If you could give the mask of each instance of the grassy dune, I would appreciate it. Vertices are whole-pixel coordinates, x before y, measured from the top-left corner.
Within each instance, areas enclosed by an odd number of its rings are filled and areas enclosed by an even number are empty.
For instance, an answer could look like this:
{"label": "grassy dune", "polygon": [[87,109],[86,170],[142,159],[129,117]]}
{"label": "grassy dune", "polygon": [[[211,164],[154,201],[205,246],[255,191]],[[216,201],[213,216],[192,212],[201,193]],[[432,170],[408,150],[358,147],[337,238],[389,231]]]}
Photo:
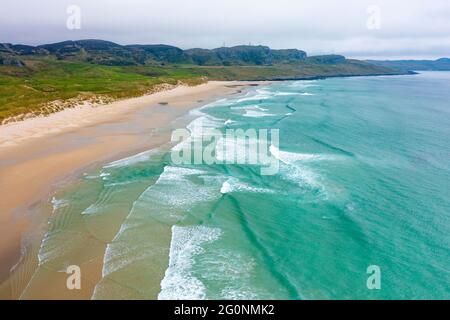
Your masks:
{"label": "grassy dune", "polygon": [[149,91],[156,85],[164,83],[175,84],[180,80],[189,84],[196,84],[202,82],[201,76],[188,73],[169,68],[162,73],[157,70],[136,70],[125,67],[109,67],[83,63],[46,60],[29,60],[26,67],[0,66],[0,121],[8,117],[38,110],[48,101],[63,100],[83,96],[87,98],[97,95],[107,96],[113,98],[131,97],[141,95]]}

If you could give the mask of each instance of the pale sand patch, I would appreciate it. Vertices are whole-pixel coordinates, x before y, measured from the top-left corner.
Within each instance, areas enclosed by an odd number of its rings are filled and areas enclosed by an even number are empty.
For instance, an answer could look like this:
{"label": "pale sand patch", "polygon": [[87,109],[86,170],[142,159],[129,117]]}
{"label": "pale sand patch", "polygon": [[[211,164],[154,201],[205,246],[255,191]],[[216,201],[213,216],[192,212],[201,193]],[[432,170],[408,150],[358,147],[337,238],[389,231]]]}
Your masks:
{"label": "pale sand patch", "polygon": [[[35,118],[16,123],[0,126],[0,189],[1,193],[0,210],[0,284],[0,298],[17,298],[11,288],[9,270],[19,259],[25,235],[36,229],[45,230],[47,214],[37,214],[39,210],[48,205],[52,193],[57,185],[71,181],[80,176],[86,168],[161,145],[168,141],[171,132],[169,124],[175,119],[198,105],[200,100],[204,104],[215,99],[238,92],[237,88],[249,85],[249,82],[209,82],[195,87],[178,87],[171,90],[137,98],[119,101],[107,105],[94,108],[88,106],[65,110],[46,117]],[[89,298],[93,287],[88,285],[84,293],[74,293],[73,298]],[[59,290],[43,298],[57,298]],[[149,135],[153,129],[164,129],[159,134]],[[93,274],[98,274],[98,268],[94,269]],[[70,298],[65,292],[61,297]]]}

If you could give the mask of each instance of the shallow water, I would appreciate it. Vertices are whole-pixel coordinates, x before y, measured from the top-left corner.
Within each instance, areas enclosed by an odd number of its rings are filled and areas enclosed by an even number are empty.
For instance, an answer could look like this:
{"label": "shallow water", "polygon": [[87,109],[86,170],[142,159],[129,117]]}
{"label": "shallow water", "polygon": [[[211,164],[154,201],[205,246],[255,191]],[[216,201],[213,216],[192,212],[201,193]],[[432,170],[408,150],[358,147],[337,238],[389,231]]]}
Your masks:
{"label": "shallow water", "polygon": [[[95,287],[93,298],[228,299],[408,299],[450,298],[450,202],[448,198],[450,187],[450,72],[429,72],[412,76],[340,78],[315,81],[291,81],[253,88],[241,95],[217,101],[191,113],[190,141],[198,140],[199,128],[215,128],[223,131],[231,128],[280,129],[280,144],[269,149],[272,158],[279,160],[279,173],[269,176],[260,175],[260,166],[243,164],[175,165],[170,156],[171,144],[106,165],[97,172],[86,174],[76,187],[58,194],[54,200],[54,211],[39,254],[40,268],[60,270],[71,264],[82,264],[92,258],[91,252],[104,252],[102,279]],[[369,290],[366,285],[370,265],[379,265],[381,272],[381,290]]]}

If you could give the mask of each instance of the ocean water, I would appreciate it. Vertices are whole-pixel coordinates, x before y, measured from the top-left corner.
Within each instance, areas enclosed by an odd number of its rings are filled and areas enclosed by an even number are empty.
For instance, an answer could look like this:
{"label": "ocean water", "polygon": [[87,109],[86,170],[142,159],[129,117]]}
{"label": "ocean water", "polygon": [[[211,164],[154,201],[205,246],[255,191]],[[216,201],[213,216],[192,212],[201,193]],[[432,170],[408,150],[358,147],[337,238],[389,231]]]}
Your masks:
{"label": "ocean water", "polygon": [[[450,72],[425,72],[419,75],[404,76],[340,78],[312,81],[291,81],[256,87],[206,105],[194,111],[186,118],[191,137],[183,144],[171,144],[105,165],[96,172],[87,173],[77,185],[55,196],[53,214],[39,253],[40,268],[59,270],[70,264],[83,264],[99,251],[104,252],[102,280],[96,284],[92,298],[229,299],[450,299]],[[229,129],[279,129],[279,145],[271,145],[269,155],[279,162],[279,171],[273,175],[261,175],[261,166],[253,164],[203,164],[177,165],[172,161],[171,152],[200,139],[200,128]],[[367,288],[368,266],[379,266],[381,289]],[[217,160],[224,156],[216,152]]]}

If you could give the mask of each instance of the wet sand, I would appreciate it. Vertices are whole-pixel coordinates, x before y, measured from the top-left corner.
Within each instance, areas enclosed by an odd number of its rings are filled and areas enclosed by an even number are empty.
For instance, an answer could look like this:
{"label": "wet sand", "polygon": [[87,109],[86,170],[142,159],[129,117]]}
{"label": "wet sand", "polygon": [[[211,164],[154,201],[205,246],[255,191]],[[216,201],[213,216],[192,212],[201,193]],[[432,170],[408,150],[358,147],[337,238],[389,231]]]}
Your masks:
{"label": "wet sand", "polygon": [[[0,191],[2,195],[0,205],[0,298],[7,299],[27,298],[32,299],[89,299],[96,282],[101,279],[102,256],[95,257],[83,270],[88,270],[81,290],[66,291],[65,282],[67,277],[66,273],[52,274],[52,283],[44,282],[33,287],[37,289],[24,296],[20,296],[34,273],[37,262],[35,255],[47,226],[47,221],[51,208],[50,200],[54,191],[74,181],[88,169],[106,162],[122,158],[128,155],[160,146],[170,139],[173,121],[191,109],[218,98],[239,92],[239,88],[251,85],[246,82],[210,82],[196,87],[181,87],[151,95],[116,102],[95,108],[87,107],[65,110],[47,117],[31,119],[22,122],[0,127]],[[9,271],[16,265],[14,272]]]}

